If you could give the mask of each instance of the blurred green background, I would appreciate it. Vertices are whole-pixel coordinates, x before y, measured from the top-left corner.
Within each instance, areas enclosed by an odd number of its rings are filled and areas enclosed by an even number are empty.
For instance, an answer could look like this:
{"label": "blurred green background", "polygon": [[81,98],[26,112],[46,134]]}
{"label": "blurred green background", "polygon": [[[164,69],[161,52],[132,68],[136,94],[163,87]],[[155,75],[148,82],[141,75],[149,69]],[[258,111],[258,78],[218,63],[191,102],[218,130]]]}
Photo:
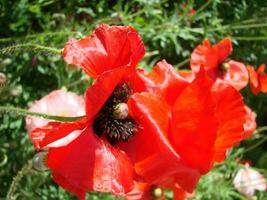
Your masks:
{"label": "blurred green background", "polygon": [[[193,49],[206,38],[215,43],[224,37],[230,36],[234,44],[234,52],[230,57],[256,67],[262,63],[267,63],[267,1],[261,0],[191,0],[187,1],[155,0],[134,0],[130,1],[122,0],[86,0],[71,1],[49,0],[0,0],[0,72],[6,74],[7,82],[0,87],[0,105],[10,105],[22,108],[27,108],[35,100],[40,98],[55,89],[63,88],[82,94],[88,86],[90,81],[81,71],[65,64],[61,56],[45,50],[42,46],[62,49],[67,40],[72,37],[81,38],[91,33],[94,28],[102,23],[113,24],[130,25],[136,28],[142,37],[147,50],[145,57],[139,66],[148,70],[158,61],[164,58],[177,68],[188,68],[188,59]],[[25,168],[27,176],[20,177],[20,171],[36,153],[25,129],[24,117],[16,114],[0,113],[0,199],[33,199],[52,200],[77,199],[57,186],[52,180],[49,172],[41,173]],[[212,172],[202,178],[193,199],[247,199],[234,189],[232,183],[233,177],[240,166],[236,160],[237,158],[251,160],[254,167],[267,176],[267,169],[266,132],[262,131],[253,135],[253,137],[231,151],[228,159],[222,164],[216,166]],[[249,87],[242,90],[246,102],[257,114],[258,127],[265,126],[267,121],[267,94],[252,95]],[[90,193],[90,199],[118,199],[120,198],[106,194]],[[255,199],[267,199],[267,192],[257,192]],[[20,181],[10,187],[15,176]],[[169,200],[173,196],[167,190],[166,195]]]}

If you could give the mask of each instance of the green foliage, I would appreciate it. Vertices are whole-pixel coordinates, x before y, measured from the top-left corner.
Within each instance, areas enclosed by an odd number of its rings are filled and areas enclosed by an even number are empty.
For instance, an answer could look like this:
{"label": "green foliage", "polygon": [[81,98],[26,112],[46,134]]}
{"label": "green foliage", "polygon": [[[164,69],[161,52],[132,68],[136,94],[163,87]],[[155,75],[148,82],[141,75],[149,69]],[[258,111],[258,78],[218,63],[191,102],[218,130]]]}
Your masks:
{"label": "green foliage", "polygon": [[[131,25],[137,29],[143,38],[147,51],[145,58],[139,66],[150,70],[156,62],[163,58],[177,67],[183,68],[187,67],[191,50],[205,38],[209,38],[214,43],[226,36],[230,36],[233,40],[235,45],[232,57],[243,62],[256,66],[262,63],[267,63],[267,1],[257,0],[252,1],[248,0],[225,1],[221,0],[187,0],[187,7],[182,6],[186,1],[154,0],[135,0],[131,1],[121,0],[114,1],[94,0],[63,1],[51,0],[18,0],[14,1],[0,0],[0,71],[6,75],[7,81],[0,89],[0,105],[9,105],[26,108],[35,100],[40,98],[54,89],[63,88],[82,94],[90,84],[91,80],[79,70],[71,66],[67,66],[59,55],[66,41],[71,37],[81,38],[88,34],[101,23]],[[194,199],[246,199],[233,188],[232,181],[233,177],[240,166],[236,161],[236,157],[252,160],[254,166],[260,169],[263,174],[267,175],[266,165],[267,155],[265,148],[266,144],[266,136],[262,131],[232,151],[229,158],[222,164],[216,166],[214,170],[202,178],[196,192]],[[7,115],[0,112],[0,199],[5,199],[14,177],[18,177],[23,166],[34,156],[35,152],[26,131],[23,117],[16,114]],[[40,173],[30,169],[25,176],[19,178],[12,194],[12,199],[48,199],[77,199],[57,186],[52,180],[50,172]],[[255,96],[251,95],[250,90],[246,88],[243,92],[245,100],[257,113],[259,126],[266,125],[267,107],[267,101],[266,94]],[[120,199],[110,195],[95,193],[90,193],[90,199]],[[266,193],[258,192],[257,197],[262,200],[267,198]],[[190,15],[191,7],[197,11],[194,15]],[[171,194],[167,193],[170,198]]]}

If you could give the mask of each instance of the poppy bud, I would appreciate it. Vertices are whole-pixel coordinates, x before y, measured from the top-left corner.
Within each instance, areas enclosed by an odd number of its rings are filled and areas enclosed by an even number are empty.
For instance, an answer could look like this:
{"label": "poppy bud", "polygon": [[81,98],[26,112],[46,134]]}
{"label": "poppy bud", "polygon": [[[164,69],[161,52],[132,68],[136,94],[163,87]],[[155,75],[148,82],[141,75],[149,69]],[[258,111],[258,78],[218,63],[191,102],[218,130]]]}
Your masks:
{"label": "poppy bud", "polygon": [[116,119],[125,119],[128,115],[128,107],[126,103],[118,103],[115,107],[113,113],[113,117]]}
{"label": "poppy bud", "polygon": [[48,168],[45,163],[47,157],[47,153],[46,151],[42,151],[38,153],[33,157],[32,163],[35,170],[36,169],[38,171],[43,171],[48,170]]}
{"label": "poppy bud", "polygon": [[6,78],[5,74],[0,72],[0,86],[6,85],[5,84],[7,79]]}

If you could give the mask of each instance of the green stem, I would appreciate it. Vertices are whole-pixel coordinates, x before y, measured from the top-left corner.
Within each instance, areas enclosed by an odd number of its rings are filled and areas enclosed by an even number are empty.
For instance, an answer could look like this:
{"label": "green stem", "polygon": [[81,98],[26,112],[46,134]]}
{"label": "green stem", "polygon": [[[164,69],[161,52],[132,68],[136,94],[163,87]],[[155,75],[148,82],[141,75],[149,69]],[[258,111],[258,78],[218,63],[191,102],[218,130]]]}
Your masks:
{"label": "green stem", "polygon": [[200,12],[204,10],[205,8],[209,6],[209,4],[213,2],[213,0],[210,0],[208,1],[199,8],[196,12],[191,18],[193,20],[198,16]]}
{"label": "green stem", "polygon": [[24,109],[12,107],[6,106],[0,106],[0,112],[2,112],[15,113],[15,114],[27,116],[27,115],[32,116],[39,117],[56,121],[68,122],[72,122],[82,118],[85,116],[71,117],[66,117],[62,116],[50,115],[44,113],[34,112],[29,111]]}
{"label": "green stem", "polygon": [[229,28],[234,29],[242,29],[253,28],[266,27],[267,25],[267,23],[262,23],[258,24],[251,24],[241,25],[237,25],[229,27]]}
{"label": "green stem", "polygon": [[158,50],[154,50],[156,51],[147,52],[144,57],[150,57],[156,55],[160,54],[159,53],[159,51]]}
{"label": "green stem", "polygon": [[30,161],[29,160],[17,174],[13,179],[12,183],[11,184],[7,193],[6,199],[9,200],[14,200],[15,198],[13,197],[16,190],[22,178],[30,172],[32,168],[32,162]]}
{"label": "green stem", "polygon": [[258,24],[242,24],[238,25],[230,24],[224,25],[218,28],[216,28],[209,30],[212,31],[210,32],[219,30],[224,29],[232,29],[239,30],[243,29],[258,28],[266,27],[267,25],[267,23],[260,23]]}
{"label": "green stem", "polygon": [[54,48],[31,43],[27,43],[23,44],[20,44],[8,46],[0,49],[0,55],[2,54],[6,54],[19,50],[37,51],[45,52],[58,55],[61,55],[61,50],[59,49]]}
{"label": "green stem", "polygon": [[176,65],[176,69],[177,67],[178,69],[186,64],[190,62],[190,58],[188,58],[184,60]]}
{"label": "green stem", "polygon": [[23,41],[27,40],[36,39],[39,37],[50,37],[59,36],[63,36],[67,35],[66,36],[78,34],[82,34],[79,32],[68,32],[60,31],[58,32],[47,32],[43,33],[31,34],[27,36],[21,37],[12,37],[4,38],[0,38],[0,43],[15,42],[13,41],[21,40],[25,40]]}
{"label": "green stem", "polygon": [[260,36],[256,37],[248,36],[234,36],[232,37],[236,40],[243,41],[258,41],[267,40],[267,36]]}

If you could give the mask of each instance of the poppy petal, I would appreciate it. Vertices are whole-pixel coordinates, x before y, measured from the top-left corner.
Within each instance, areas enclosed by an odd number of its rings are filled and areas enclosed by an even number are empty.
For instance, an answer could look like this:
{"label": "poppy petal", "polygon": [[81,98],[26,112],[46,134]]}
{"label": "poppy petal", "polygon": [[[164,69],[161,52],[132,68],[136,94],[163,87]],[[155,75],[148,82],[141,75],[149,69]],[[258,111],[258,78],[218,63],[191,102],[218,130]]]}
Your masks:
{"label": "poppy petal", "polygon": [[203,174],[207,172],[211,169],[213,162],[213,147],[215,142],[217,129],[217,120],[215,116],[215,103],[212,98],[211,89],[213,82],[205,73],[202,69],[196,76],[196,79],[184,89],[182,93],[177,98],[172,110],[172,129],[169,135],[170,140],[174,147],[181,157],[184,160],[192,167],[196,168]]}
{"label": "poppy petal", "polygon": [[253,94],[258,94],[260,91],[260,85],[257,72],[255,71],[254,67],[250,66],[247,66],[248,74],[249,72],[250,86],[251,90]]}
{"label": "poppy petal", "polygon": [[256,114],[247,106],[245,106],[246,114],[246,121],[244,125],[244,139],[246,139],[250,137],[251,137],[252,133],[256,130],[257,123],[256,125]]}
{"label": "poppy petal", "polygon": [[128,102],[130,116],[141,126],[140,130],[127,144],[125,151],[135,163],[135,169],[137,174],[143,177],[148,182],[153,184],[160,185],[167,181],[171,183],[175,181],[175,177],[179,177],[178,182],[185,190],[192,191],[196,185],[200,176],[199,172],[197,170],[190,168],[182,161],[180,157],[175,151],[168,140],[167,135],[169,128],[169,118],[170,110],[168,105],[158,97],[155,96],[150,93],[137,93],[132,95]]}
{"label": "poppy petal", "polygon": [[222,63],[232,52],[233,48],[232,47],[232,43],[230,38],[228,37],[225,38],[220,41],[220,42],[213,46],[213,47],[218,53],[218,63]]}
{"label": "poppy petal", "polygon": [[145,74],[141,72],[138,73],[140,81],[143,81],[147,91],[148,91],[161,96],[163,98],[171,105],[173,104],[176,98],[179,94],[187,85],[189,81],[187,78],[185,78],[175,71],[172,65],[168,64],[165,60],[161,60],[163,61],[158,62],[151,72],[147,74]]}
{"label": "poppy petal", "polygon": [[30,134],[31,140],[33,141],[34,145],[37,150],[49,148],[47,147],[52,144],[52,146],[56,144],[59,145],[65,145],[67,144],[74,139],[80,134],[80,130],[84,128],[86,123],[86,119],[84,118],[72,123],[51,122],[50,122],[45,126],[38,128],[34,129]]}
{"label": "poppy petal", "polygon": [[112,93],[116,86],[121,82],[125,75],[127,70],[127,67],[120,67],[108,72],[103,73],[102,75],[97,78],[93,84],[87,90],[85,96],[86,114],[88,121],[92,120],[93,118],[98,112]]}
{"label": "poppy petal", "polygon": [[217,104],[216,109],[216,115],[218,119],[219,125],[214,150],[215,151],[214,158],[215,161],[220,162],[224,159],[227,149],[231,147],[235,144],[241,141],[244,137],[244,126],[246,119],[246,115],[245,106],[242,95],[235,89],[229,85],[220,82],[216,82],[213,86],[212,91],[213,89],[213,97],[216,101]]}
{"label": "poppy petal", "polygon": [[266,66],[264,65],[266,64],[261,64],[263,65],[260,65],[257,71],[259,78],[260,88],[261,92],[266,93],[267,93],[267,75],[264,71]]}
{"label": "poppy petal", "polygon": [[229,67],[224,73],[224,76],[222,77],[223,81],[231,85],[238,90],[240,90],[244,88],[248,83],[249,78],[248,73],[246,66],[242,63],[232,60],[231,59],[228,63]]}
{"label": "poppy petal", "polygon": [[[72,92],[68,92],[64,90],[60,89],[62,90],[56,90],[43,97],[39,100],[34,102],[30,108],[29,110],[35,112],[39,112],[46,113],[51,115],[66,116],[81,116],[85,115],[85,110],[84,99],[76,94]],[[49,120],[41,118],[29,116],[27,116],[26,119],[26,128],[28,132],[29,133],[30,133],[36,128],[45,126],[49,121]]]}
{"label": "poppy petal", "polygon": [[204,67],[205,69],[211,77],[215,78],[218,74],[218,70],[217,68],[219,63],[218,62],[218,55],[219,57],[217,50],[213,48],[207,39],[205,39],[202,44],[198,45],[193,51],[191,55],[190,66],[192,70],[192,71],[197,72],[199,71],[201,67]]}
{"label": "poppy petal", "polygon": [[86,191],[110,192],[116,195],[122,195],[130,191],[133,186],[132,165],[125,153],[114,147],[104,140],[99,138],[93,133],[92,129],[88,127],[72,142],[66,146],[55,148],[50,148],[46,162],[47,166],[52,170],[53,179],[64,188],[77,195],[81,199],[85,199],[85,195]]}
{"label": "poppy petal", "polygon": [[96,28],[92,34],[85,38],[80,40],[72,39],[68,41],[64,48],[64,52],[63,53],[65,61],[69,64],[73,64],[78,66],[82,68],[89,76],[96,77],[104,72],[114,69],[118,67],[127,66],[131,68],[134,68],[144,55],[145,51],[144,45],[141,38],[135,29],[129,26],[110,26],[103,24]]}

